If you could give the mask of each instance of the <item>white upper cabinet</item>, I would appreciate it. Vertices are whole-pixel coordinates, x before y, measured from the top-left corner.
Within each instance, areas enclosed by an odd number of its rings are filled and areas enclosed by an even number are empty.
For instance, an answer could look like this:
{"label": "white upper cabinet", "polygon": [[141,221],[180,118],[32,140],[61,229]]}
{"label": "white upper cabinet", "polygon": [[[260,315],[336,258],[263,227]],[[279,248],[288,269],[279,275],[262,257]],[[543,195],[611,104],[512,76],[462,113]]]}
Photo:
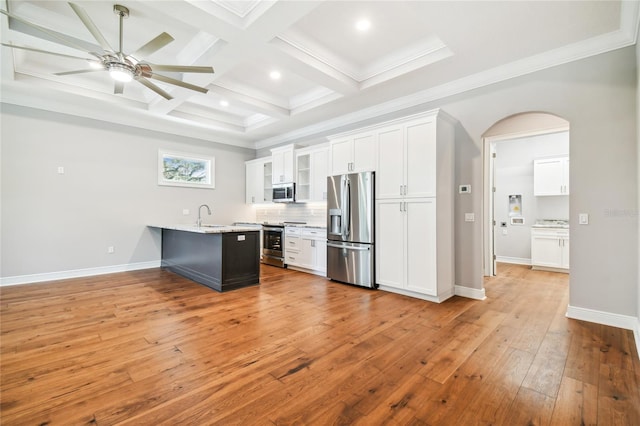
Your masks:
{"label": "white upper cabinet", "polygon": [[569,195],[569,156],[534,160],[534,196]]}
{"label": "white upper cabinet", "polygon": [[300,149],[296,151],[296,200],[301,202],[310,201],[326,201],[327,197],[327,177],[329,172],[328,163],[329,148],[327,144],[308,148]]}
{"label": "white upper cabinet", "polygon": [[287,183],[294,182],[294,153],[295,147],[293,145],[282,147],[271,149],[272,157],[272,183]]}
{"label": "white upper cabinet", "polygon": [[246,204],[268,203],[272,201],[272,168],[271,157],[247,161],[245,164],[246,168],[246,187],[245,200]]}
{"label": "white upper cabinet", "polygon": [[378,199],[391,198],[409,198],[432,197],[436,196],[436,123],[434,117],[428,117],[381,129],[378,133],[378,159],[376,185]]}
{"label": "white upper cabinet", "polygon": [[331,175],[334,175],[375,170],[376,157],[375,140],[375,136],[372,132],[358,134],[338,137],[330,140],[330,169]]}

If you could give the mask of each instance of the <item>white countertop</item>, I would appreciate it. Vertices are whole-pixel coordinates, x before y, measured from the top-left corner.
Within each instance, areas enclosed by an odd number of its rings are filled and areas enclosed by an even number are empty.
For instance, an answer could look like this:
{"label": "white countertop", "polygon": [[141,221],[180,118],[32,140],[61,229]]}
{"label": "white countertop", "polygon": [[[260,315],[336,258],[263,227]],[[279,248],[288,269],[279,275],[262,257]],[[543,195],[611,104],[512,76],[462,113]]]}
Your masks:
{"label": "white countertop", "polygon": [[539,219],[531,228],[550,228],[569,229],[569,221],[565,220],[545,219]]}
{"label": "white countertop", "polygon": [[259,231],[259,227],[247,225],[245,226],[225,225],[203,224],[200,228],[194,224],[176,224],[162,225],[152,224],[147,226],[151,227],[183,231],[189,232],[211,234],[235,232],[242,232]]}

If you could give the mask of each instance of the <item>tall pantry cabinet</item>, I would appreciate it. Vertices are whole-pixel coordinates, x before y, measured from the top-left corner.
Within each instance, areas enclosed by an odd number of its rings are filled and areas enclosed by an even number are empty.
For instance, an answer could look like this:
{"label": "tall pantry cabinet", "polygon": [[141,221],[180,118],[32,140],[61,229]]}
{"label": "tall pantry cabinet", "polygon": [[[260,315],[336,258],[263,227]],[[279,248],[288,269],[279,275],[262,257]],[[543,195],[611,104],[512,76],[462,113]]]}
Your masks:
{"label": "tall pantry cabinet", "polygon": [[454,121],[440,111],[436,110],[392,122],[377,130],[376,205],[376,280],[381,289],[439,302],[443,301],[454,295]]}

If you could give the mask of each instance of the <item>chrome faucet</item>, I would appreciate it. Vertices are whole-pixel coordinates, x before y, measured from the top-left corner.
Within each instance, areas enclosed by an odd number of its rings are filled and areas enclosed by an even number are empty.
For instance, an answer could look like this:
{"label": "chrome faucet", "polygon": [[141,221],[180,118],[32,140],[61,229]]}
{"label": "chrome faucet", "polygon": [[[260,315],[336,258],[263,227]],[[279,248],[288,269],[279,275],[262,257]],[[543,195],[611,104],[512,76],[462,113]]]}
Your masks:
{"label": "chrome faucet", "polygon": [[202,223],[201,214],[201,209],[202,207],[206,207],[208,214],[211,215],[211,211],[208,205],[204,204],[199,206],[198,212],[197,227],[201,227]]}

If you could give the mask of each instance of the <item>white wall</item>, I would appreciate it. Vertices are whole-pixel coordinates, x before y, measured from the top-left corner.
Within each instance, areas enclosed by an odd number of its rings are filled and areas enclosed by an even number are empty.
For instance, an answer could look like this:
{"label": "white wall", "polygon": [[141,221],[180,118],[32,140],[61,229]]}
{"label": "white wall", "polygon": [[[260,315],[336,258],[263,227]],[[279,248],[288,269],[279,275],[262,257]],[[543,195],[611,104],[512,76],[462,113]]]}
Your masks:
{"label": "white wall", "polygon": [[[638,172],[637,193],[637,207],[636,211],[638,220],[638,252],[640,255],[640,122],[636,120],[637,155]],[[636,114],[640,114],[640,31],[636,36]],[[636,310],[637,321],[635,333],[636,345],[639,354],[640,352],[640,261],[638,261],[637,301],[637,312]]]}
{"label": "white wall", "polygon": [[[573,226],[571,233],[571,250],[570,305],[582,309],[622,316],[625,321],[638,315],[638,279],[639,227],[637,215],[605,215],[608,210],[635,212],[638,205],[638,173],[636,92],[636,47],[628,47],[533,73],[378,117],[327,131],[299,140],[291,140],[286,143],[326,142],[325,136],[439,107],[459,121],[456,130],[456,185],[471,184],[473,188],[483,188],[482,137],[494,124],[507,117],[526,112],[546,112],[566,119],[570,124],[571,187],[570,204],[570,220],[577,222],[578,213],[590,213],[590,225]],[[483,289],[483,245],[481,220],[471,223],[463,221],[465,213],[474,212],[481,219],[483,210],[483,189],[456,197],[455,222],[455,267],[456,284],[474,289]],[[268,155],[267,149],[258,151],[258,156]]]}
{"label": "white wall", "polygon": [[[151,223],[195,223],[198,205],[206,203],[213,209],[213,216],[206,221],[225,224],[238,220],[254,219],[255,213],[244,204],[245,180],[244,160],[254,158],[254,151],[222,145],[213,146],[197,140],[31,109],[2,104],[1,117],[1,275],[4,282],[12,282],[7,277],[54,273],[84,269],[91,269],[160,261],[159,232],[145,226]],[[159,148],[168,150],[215,156],[216,189],[182,188],[157,185],[157,157]],[[115,246],[115,253],[107,254],[107,246]],[[65,174],[56,173],[59,166],[64,166]],[[188,216],[181,214],[184,208],[191,210]]]}
{"label": "white wall", "polygon": [[[496,158],[494,162],[496,192],[494,196],[494,218],[498,225],[495,235],[495,253],[499,261],[506,260],[528,264],[531,257],[531,226],[539,219],[569,219],[569,196],[555,196],[535,197],[533,191],[533,180],[534,176],[533,163],[535,159],[554,156],[569,155],[569,132],[563,132],[555,133],[505,140],[496,142]],[[525,220],[524,225],[511,225],[509,214],[509,195],[522,195],[522,215]],[[501,227],[502,222],[506,222],[506,228]],[[508,231],[505,236],[503,230]]]}

